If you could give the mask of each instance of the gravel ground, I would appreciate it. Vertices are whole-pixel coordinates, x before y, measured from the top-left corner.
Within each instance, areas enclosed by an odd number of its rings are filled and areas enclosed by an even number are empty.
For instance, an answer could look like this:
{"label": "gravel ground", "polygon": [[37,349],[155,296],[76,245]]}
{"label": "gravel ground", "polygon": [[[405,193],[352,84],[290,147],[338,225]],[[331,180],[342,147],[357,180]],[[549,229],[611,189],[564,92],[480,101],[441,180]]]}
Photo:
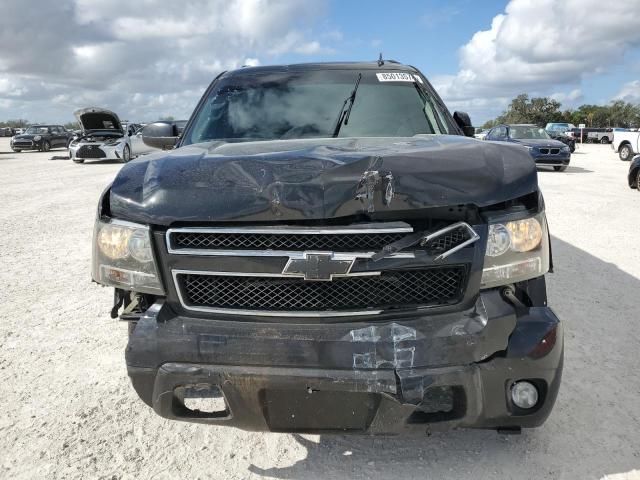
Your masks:
{"label": "gravel ground", "polygon": [[638,372],[640,272],[639,230],[640,222],[640,194],[626,187],[627,163],[622,163],[607,145],[585,145],[575,153],[568,172],[541,171],[539,175],[546,198],[556,272],[548,277],[550,303],[566,325],[564,382],[554,411],[544,427],[508,437],[489,431],[461,431],[409,439],[249,433],[233,429],[164,421],[137,399],[126,374],[123,352],[126,342],[126,326],[108,318],[113,292],[90,283],[90,248],[94,213],[100,192],[121,166],[105,162],[76,165],[69,161],[48,159],[63,152],[13,154],[4,138],[0,140],[0,361],[0,409],[0,478],[257,478],[263,476],[277,478],[553,478],[637,478],[640,467],[640,376]]}

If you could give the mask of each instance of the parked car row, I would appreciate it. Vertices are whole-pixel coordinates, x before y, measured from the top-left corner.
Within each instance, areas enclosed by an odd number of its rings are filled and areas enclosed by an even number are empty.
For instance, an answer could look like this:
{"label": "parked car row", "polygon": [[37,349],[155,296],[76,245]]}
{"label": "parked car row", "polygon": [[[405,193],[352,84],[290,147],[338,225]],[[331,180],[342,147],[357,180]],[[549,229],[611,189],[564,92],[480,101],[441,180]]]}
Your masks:
{"label": "parked car row", "polygon": [[[74,113],[81,127],[81,130],[67,130],[63,125],[47,124],[32,125],[25,129],[0,128],[0,135],[11,136],[10,147],[15,152],[34,150],[45,152],[57,148],[68,148],[70,157],[75,163],[82,163],[86,160],[96,159],[109,160],[117,160],[125,163],[135,157],[149,153],[157,149],[142,142],[142,130],[146,124],[122,122],[114,112],[102,108],[90,107],[78,110]],[[175,121],[176,130],[179,135],[186,125],[186,121]]]}
{"label": "parked car row", "polygon": [[[494,127],[487,132],[484,139],[488,141],[500,141],[509,142],[521,145],[528,149],[529,153],[537,165],[544,166],[551,166],[557,171],[565,171],[570,163],[571,152],[575,149],[575,139],[571,145],[571,140],[567,137],[566,141],[561,141],[552,137],[546,130],[533,124],[502,124]],[[561,134],[554,132],[554,136],[560,136]]]}
{"label": "parked car row", "polygon": [[67,148],[72,140],[73,136],[72,132],[68,131],[64,126],[58,125],[31,125],[23,134],[15,135],[11,138],[10,145],[11,149],[16,152],[20,152],[24,150],[29,150],[48,151],[53,148]]}

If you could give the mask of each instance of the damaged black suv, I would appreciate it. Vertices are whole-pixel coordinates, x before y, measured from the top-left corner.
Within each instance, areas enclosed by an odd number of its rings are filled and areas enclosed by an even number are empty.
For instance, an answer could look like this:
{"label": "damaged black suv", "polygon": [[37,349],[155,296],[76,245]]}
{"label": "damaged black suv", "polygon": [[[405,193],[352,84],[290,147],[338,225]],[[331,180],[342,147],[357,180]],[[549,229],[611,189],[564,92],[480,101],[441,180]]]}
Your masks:
{"label": "damaged black suv", "polygon": [[126,164],[100,199],[94,239],[93,280],[116,288],[112,316],[130,322],[126,361],[132,384],[143,401],[165,418],[280,432],[345,432],[387,434],[466,427],[514,430],[541,425],[551,412],[559,388],[563,358],[563,336],[560,321],[547,305],[545,277],[551,266],[550,239],[534,161],[522,146],[475,141],[468,115],[457,112],[452,116],[426,78],[414,67],[389,62],[316,64],[245,68],[220,74],[208,88],[181,134],[170,121],[146,126],[142,137],[148,145],[173,150],[157,152]]}

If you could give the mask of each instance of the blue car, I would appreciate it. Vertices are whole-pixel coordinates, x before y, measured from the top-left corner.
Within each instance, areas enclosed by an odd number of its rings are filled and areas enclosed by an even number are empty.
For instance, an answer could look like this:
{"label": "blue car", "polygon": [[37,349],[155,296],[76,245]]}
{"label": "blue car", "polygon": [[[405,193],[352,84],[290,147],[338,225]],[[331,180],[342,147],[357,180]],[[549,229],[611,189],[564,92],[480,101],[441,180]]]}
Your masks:
{"label": "blue car", "polygon": [[560,141],[552,139],[544,129],[532,124],[513,124],[509,125],[504,124],[493,127],[486,136],[486,140],[493,141],[505,141],[519,144],[528,149],[530,154],[537,165],[547,166],[551,166],[557,171],[565,171],[570,162],[571,154],[569,146]]}
{"label": "blue car", "polygon": [[638,155],[633,158],[630,165],[628,177],[628,183],[631,189],[637,189],[640,193],[640,155]]}

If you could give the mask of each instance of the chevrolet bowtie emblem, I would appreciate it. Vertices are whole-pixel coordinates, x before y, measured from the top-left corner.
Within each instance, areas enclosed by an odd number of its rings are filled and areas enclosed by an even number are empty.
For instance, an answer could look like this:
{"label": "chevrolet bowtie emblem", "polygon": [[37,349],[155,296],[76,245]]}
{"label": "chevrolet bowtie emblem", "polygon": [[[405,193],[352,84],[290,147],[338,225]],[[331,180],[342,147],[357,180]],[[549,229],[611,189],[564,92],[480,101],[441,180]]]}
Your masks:
{"label": "chevrolet bowtie emblem", "polygon": [[349,273],[355,261],[355,257],[351,258],[334,258],[333,254],[329,253],[309,253],[305,252],[302,258],[290,258],[283,271],[283,275],[302,277],[306,280],[317,281],[331,281],[334,276],[343,276]]}

